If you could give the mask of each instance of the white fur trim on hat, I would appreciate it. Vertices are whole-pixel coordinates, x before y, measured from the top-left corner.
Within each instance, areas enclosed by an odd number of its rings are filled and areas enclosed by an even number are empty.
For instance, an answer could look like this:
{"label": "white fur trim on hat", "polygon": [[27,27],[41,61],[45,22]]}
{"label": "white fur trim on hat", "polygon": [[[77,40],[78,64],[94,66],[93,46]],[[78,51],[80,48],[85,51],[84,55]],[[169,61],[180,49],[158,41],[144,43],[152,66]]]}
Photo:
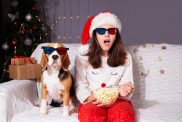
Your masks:
{"label": "white fur trim on hat", "polygon": [[87,44],[79,46],[78,51],[80,55],[86,55],[88,52],[89,48],[89,44]]}
{"label": "white fur trim on hat", "polygon": [[117,28],[119,31],[120,32],[121,32],[121,28],[122,28],[121,22],[117,16],[116,15],[109,12],[105,12],[101,13],[94,17],[94,19],[92,21],[89,32],[90,37],[92,37],[92,34],[94,30],[95,29],[99,27],[104,24],[110,24]]}

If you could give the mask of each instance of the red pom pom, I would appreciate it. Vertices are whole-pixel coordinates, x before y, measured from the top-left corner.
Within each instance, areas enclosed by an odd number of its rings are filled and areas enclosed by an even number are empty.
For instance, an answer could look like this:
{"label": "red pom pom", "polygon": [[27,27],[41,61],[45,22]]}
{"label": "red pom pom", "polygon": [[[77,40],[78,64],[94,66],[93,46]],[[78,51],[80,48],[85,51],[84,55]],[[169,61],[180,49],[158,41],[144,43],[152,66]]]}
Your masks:
{"label": "red pom pom", "polygon": [[106,87],[106,85],[107,84],[103,83],[102,82],[101,87]]}

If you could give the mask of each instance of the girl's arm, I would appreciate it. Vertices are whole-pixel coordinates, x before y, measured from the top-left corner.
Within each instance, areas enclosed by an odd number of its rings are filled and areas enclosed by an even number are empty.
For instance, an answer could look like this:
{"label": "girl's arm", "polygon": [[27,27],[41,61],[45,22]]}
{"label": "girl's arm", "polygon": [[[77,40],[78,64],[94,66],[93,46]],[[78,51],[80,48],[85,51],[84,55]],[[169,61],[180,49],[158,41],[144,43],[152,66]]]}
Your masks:
{"label": "girl's arm", "polygon": [[76,94],[78,99],[81,103],[85,103],[84,102],[91,94],[91,93],[88,87],[88,82],[86,78],[86,73],[87,63],[87,59],[86,61],[85,56],[83,56],[77,55],[75,61],[75,70],[76,86]]}
{"label": "girl's arm", "polygon": [[132,59],[130,54],[128,53],[127,52],[127,57],[125,65],[125,69],[124,74],[123,74],[121,79],[120,82],[119,87],[120,85],[119,90],[120,94],[120,98],[129,99],[132,97],[134,86],[133,76],[133,72]]}

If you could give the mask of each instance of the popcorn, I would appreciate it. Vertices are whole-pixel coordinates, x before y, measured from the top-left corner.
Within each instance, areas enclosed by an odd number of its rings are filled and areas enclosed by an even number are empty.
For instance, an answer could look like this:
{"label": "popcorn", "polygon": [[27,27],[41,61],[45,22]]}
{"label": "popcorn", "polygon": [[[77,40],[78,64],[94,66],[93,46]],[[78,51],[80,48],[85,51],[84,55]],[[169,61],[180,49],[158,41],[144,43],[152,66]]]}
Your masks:
{"label": "popcorn", "polygon": [[103,105],[106,105],[114,103],[117,99],[118,97],[119,92],[117,88],[101,88],[97,90],[94,92],[95,97],[100,101],[101,101]]}

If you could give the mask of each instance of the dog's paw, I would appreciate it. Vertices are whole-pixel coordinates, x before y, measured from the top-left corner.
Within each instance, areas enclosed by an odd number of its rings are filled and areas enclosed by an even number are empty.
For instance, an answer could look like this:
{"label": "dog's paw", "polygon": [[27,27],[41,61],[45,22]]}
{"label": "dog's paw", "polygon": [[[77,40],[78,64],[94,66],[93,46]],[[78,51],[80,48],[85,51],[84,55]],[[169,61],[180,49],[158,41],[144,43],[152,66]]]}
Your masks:
{"label": "dog's paw", "polygon": [[69,107],[67,106],[63,106],[63,115],[65,116],[69,116]]}
{"label": "dog's paw", "polygon": [[63,116],[68,117],[69,116],[69,112],[63,112]]}
{"label": "dog's paw", "polygon": [[74,108],[70,109],[69,113],[70,115],[74,113],[78,113],[78,112],[77,108]]}
{"label": "dog's paw", "polygon": [[40,114],[44,114],[42,115],[47,114],[47,108],[42,106],[40,108]]}
{"label": "dog's paw", "polygon": [[42,100],[41,102],[40,111],[39,109],[40,113],[41,114],[47,114],[47,104],[45,100]]}
{"label": "dog's paw", "polygon": [[76,107],[74,105],[70,105],[69,108],[69,110],[72,110]]}
{"label": "dog's paw", "polygon": [[77,113],[77,109],[74,105],[70,105],[69,110],[70,115],[73,113]]}

